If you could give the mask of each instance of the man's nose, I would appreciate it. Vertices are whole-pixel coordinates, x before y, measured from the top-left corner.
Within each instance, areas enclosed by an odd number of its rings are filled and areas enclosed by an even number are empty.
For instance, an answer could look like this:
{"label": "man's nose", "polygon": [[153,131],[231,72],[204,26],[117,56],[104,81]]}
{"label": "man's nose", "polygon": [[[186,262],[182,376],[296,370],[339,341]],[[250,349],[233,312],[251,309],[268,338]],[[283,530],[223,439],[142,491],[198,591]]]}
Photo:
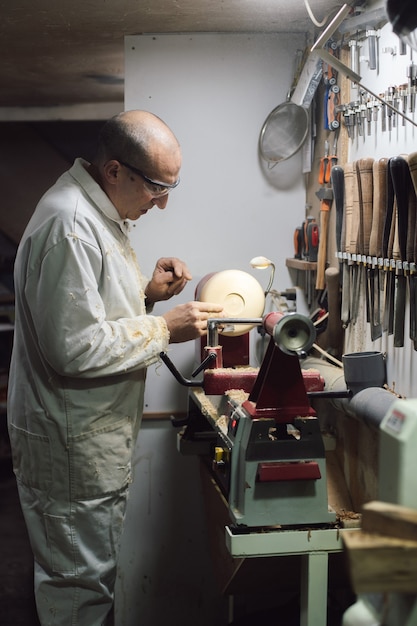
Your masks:
{"label": "man's nose", "polygon": [[153,201],[160,210],[165,209],[166,206],[168,202],[168,194],[166,194],[166,195],[155,198],[153,198]]}

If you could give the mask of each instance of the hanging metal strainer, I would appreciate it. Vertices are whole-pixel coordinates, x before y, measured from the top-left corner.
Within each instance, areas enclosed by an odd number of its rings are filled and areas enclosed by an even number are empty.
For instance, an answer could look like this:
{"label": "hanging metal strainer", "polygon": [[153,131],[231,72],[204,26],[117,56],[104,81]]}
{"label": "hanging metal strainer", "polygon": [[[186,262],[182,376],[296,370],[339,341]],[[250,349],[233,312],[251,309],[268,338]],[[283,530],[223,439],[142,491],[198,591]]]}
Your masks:
{"label": "hanging metal strainer", "polygon": [[309,128],[309,117],[308,112],[305,108],[294,103],[288,99],[286,102],[279,105],[268,115],[262,127],[259,140],[259,147],[262,158],[270,164],[270,167],[293,156],[302,146],[307,136]]}

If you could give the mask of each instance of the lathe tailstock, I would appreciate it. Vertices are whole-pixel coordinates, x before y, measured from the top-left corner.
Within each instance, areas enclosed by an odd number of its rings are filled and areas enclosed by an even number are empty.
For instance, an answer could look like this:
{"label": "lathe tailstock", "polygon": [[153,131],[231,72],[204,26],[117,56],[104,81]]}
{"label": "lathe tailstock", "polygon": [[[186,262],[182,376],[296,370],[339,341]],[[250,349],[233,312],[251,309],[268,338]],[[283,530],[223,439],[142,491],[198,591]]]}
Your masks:
{"label": "lathe tailstock", "polygon": [[[211,470],[227,501],[232,522],[235,526],[256,527],[294,527],[334,524],[337,515],[328,506],[325,451],[318,419],[309,401],[309,394],[320,394],[324,388],[324,381],[317,370],[301,370],[299,358],[311,348],[316,338],[315,328],[310,319],[296,313],[272,312],[263,318],[251,319],[209,319],[205,360],[192,376],[203,371],[203,381],[186,380],[177,371],[165,353],[161,357],[180,382],[190,387],[188,413],[184,427],[179,435],[179,450],[185,454],[199,454],[204,458]],[[222,349],[218,340],[219,328],[236,323],[250,324],[262,326],[270,338],[260,369],[248,367],[223,368]]]}

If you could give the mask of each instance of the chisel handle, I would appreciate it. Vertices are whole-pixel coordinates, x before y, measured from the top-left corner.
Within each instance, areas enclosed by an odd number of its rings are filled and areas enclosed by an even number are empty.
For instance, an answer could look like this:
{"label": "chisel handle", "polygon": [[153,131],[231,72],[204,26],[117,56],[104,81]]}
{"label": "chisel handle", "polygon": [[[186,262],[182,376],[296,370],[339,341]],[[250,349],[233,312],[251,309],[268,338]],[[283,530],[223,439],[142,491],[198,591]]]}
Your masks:
{"label": "chisel handle", "polygon": [[373,168],[374,158],[364,158],[356,161],[356,168],[359,202],[359,221],[360,235],[359,239],[360,243],[359,252],[364,255],[369,255],[369,246],[372,227],[373,205]]}
{"label": "chisel handle", "polygon": [[343,224],[344,202],[344,171],[341,166],[335,165],[331,171],[331,180],[336,212],[336,244],[338,253],[342,251],[342,236]]}
{"label": "chisel handle", "polygon": [[407,252],[407,237],[408,215],[408,209],[409,189],[411,182],[409,170],[407,161],[403,157],[400,156],[390,159],[390,167],[394,191],[397,202],[398,224],[398,234],[399,248],[401,260],[406,260]]}
{"label": "chisel handle", "polygon": [[318,252],[316,282],[316,289],[320,291],[324,290],[325,286],[325,273],[327,258],[327,237],[331,200],[322,200],[320,214],[320,235]]}
{"label": "chisel handle", "polygon": [[394,217],[394,192],[391,173],[390,170],[390,165],[391,159],[389,159],[387,167],[388,167],[388,171],[386,181],[387,184],[386,189],[386,204],[385,219],[382,237],[382,254],[384,258],[391,258],[392,254],[392,240],[391,236],[392,226],[395,222]]}
{"label": "chisel handle", "polygon": [[382,241],[386,208],[387,180],[387,174],[388,158],[382,158],[373,163],[373,205],[372,226],[369,244],[369,254],[374,257],[382,257]]}
{"label": "chisel handle", "polygon": [[[417,212],[417,152],[413,152],[408,155],[408,162],[411,179],[414,191],[414,197],[410,191],[412,197],[411,202],[415,204],[410,210],[415,212]],[[413,244],[412,261],[417,262],[417,215],[414,216]],[[409,228],[412,229],[413,228],[412,223],[410,226],[410,211],[409,212]]]}

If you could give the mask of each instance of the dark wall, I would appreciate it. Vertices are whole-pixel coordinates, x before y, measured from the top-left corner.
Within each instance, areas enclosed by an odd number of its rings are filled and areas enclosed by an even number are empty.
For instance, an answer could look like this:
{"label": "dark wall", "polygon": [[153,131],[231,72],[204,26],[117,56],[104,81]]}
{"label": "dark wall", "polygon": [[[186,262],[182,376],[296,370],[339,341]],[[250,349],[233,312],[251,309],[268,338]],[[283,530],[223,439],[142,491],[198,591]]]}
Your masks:
{"label": "dark wall", "polygon": [[103,122],[76,122],[72,122],[0,123],[0,187],[2,191],[0,206],[0,232],[17,245],[40,197],[71,164],[78,155],[90,160],[94,153],[97,134]]}

